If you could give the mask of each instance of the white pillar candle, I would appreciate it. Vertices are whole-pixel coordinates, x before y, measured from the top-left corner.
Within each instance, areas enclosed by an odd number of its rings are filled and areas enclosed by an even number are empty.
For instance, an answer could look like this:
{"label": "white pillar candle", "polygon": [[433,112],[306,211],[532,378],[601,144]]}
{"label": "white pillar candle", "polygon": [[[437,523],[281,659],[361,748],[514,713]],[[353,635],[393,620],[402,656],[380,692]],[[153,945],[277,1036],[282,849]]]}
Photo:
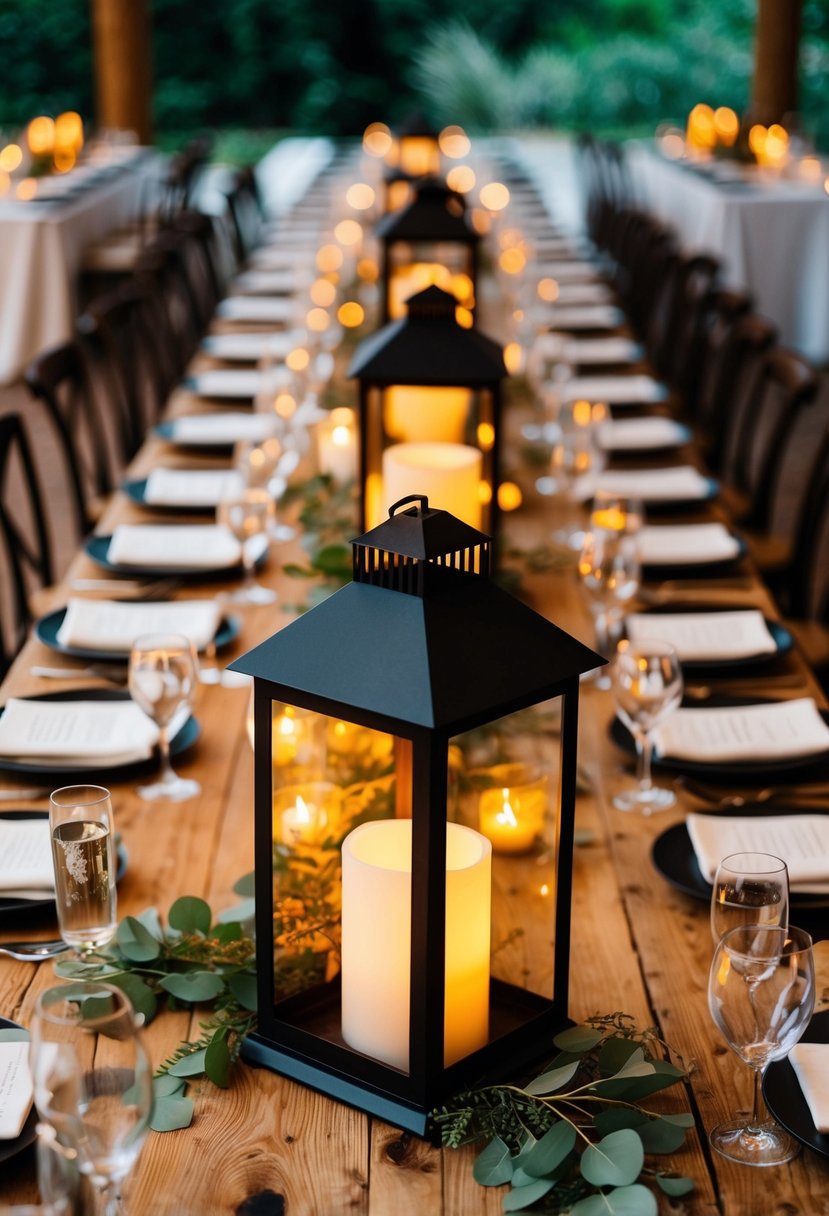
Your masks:
{"label": "white pillar candle", "polygon": [[330,475],[337,482],[344,483],[355,479],[357,471],[357,436],[354,411],[346,407],[339,407],[331,411],[330,416],[318,425],[316,434],[319,466],[321,473]]}
{"label": "white pillar candle", "polygon": [[446,510],[473,527],[480,528],[482,511],[480,492],[482,469],[482,456],[480,450],[464,445],[444,443],[408,443],[388,447],[383,454],[383,485],[382,518],[386,515],[389,507],[401,498],[413,494],[427,495],[431,507]]}
{"label": "white pillar candle", "polygon": [[[363,824],[348,835],[342,845],[342,1034],[352,1048],[404,1071],[409,1068],[409,1009],[410,1001],[412,820],[396,819]],[[488,1040],[490,961],[491,845],[481,834],[457,824],[447,824],[447,846],[444,1062],[447,1066],[485,1045]]]}
{"label": "white pillar candle", "polygon": [[471,390],[459,387],[409,386],[394,386],[387,389],[385,395],[385,429],[390,436],[405,442],[435,442],[462,443],[470,404]]}

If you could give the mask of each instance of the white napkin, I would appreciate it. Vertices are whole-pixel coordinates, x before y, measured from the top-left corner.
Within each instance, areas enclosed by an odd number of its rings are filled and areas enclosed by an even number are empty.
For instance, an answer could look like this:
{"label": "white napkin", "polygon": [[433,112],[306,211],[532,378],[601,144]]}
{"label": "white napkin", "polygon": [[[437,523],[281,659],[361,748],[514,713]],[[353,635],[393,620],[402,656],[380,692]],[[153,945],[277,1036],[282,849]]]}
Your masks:
{"label": "white napkin", "polygon": [[28,1063],[29,1044],[26,1040],[14,1041],[0,1040],[0,1141],[16,1139],[20,1135],[32,1105],[33,1089]]}
{"label": "white napkin", "polygon": [[288,295],[293,293],[299,284],[301,276],[296,270],[288,269],[252,269],[240,274],[233,282],[233,291],[237,290],[243,293],[258,294]]}
{"label": "white napkin", "polygon": [[258,269],[282,269],[287,267],[306,266],[312,266],[314,258],[314,252],[311,248],[268,246],[254,253],[251,259],[251,265]]}
{"label": "white napkin", "polygon": [[[129,701],[41,701],[10,698],[0,719],[0,756],[56,767],[117,766],[148,758],[158,738],[158,728],[136,705]],[[176,728],[171,725],[171,738]]]}
{"label": "white napkin", "polygon": [[275,418],[266,414],[218,413],[189,415],[175,419],[172,424],[172,440],[183,445],[194,444],[209,446],[227,446],[239,441],[259,442],[275,434],[277,423]]}
{"label": "white napkin", "polygon": [[829,890],[829,816],[817,814],[774,816],[756,816],[720,817],[709,815],[690,814],[685,823],[702,873],[708,882],[712,882],[719,864],[723,858],[739,852],[763,852],[786,861],[792,891],[821,893]]}
{"label": "white napkin", "polygon": [[221,499],[237,495],[243,487],[242,475],[235,469],[203,470],[185,470],[162,468],[154,468],[148,477],[143,499],[147,504],[163,506],[200,507],[215,507]]}
{"label": "white napkin", "polygon": [[702,524],[651,526],[644,527],[637,536],[640,561],[645,565],[678,565],[725,561],[737,557],[740,552],[740,541],[720,522]]}
{"label": "white napkin", "polygon": [[709,490],[709,480],[691,466],[678,466],[666,468],[604,471],[597,479],[597,488],[613,494],[635,496],[647,502],[693,501],[707,497]]}
{"label": "white napkin", "polygon": [[185,386],[198,395],[210,398],[254,398],[261,387],[262,372],[255,370],[229,368],[207,370],[185,380]]}
{"label": "white napkin", "polygon": [[634,404],[651,403],[663,400],[667,394],[666,387],[649,375],[631,375],[576,377],[564,383],[561,387],[562,397],[567,401],[586,399],[592,401],[602,401],[614,404]]}
{"label": "white napkin", "polygon": [[662,640],[674,645],[681,661],[714,661],[774,653],[778,649],[761,613],[757,609],[717,612],[631,614],[625,618],[627,637],[636,645],[643,639]]}
{"label": "white napkin", "polygon": [[16,818],[12,819],[0,819],[0,897],[43,898],[54,890],[54,877],[48,818]]}
{"label": "white napkin", "polygon": [[302,340],[296,331],[285,331],[274,333],[252,331],[254,332],[232,332],[209,335],[202,340],[202,349],[213,357],[233,361],[256,362],[264,358],[282,359]]}
{"label": "white napkin", "polygon": [[540,278],[552,278],[561,283],[579,282],[596,280],[598,276],[598,269],[594,264],[581,260],[551,260],[534,264],[534,273]]}
{"label": "white napkin", "polygon": [[816,1128],[820,1133],[829,1133],[829,1044],[799,1042],[792,1049],[789,1055],[789,1060],[796,1075]]}
{"label": "white napkin", "polygon": [[603,329],[614,328],[624,323],[624,313],[616,306],[599,304],[600,305],[576,305],[553,308],[553,320],[555,327],[572,330],[583,329]]}
{"label": "white napkin", "polygon": [[109,651],[117,655],[128,655],[136,638],[145,634],[172,632],[187,636],[199,650],[204,649],[216,633],[221,619],[221,609],[215,600],[184,600],[168,602],[147,602],[137,603],[76,598],[69,600],[64,619],[57,633],[57,640],[62,646]]}
{"label": "white napkin", "polygon": [[561,282],[558,293],[554,303],[556,309],[574,305],[613,304],[614,294],[608,286],[601,282]]}
{"label": "white napkin", "polygon": [[290,319],[295,306],[291,299],[283,297],[255,296],[230,296],[219,303],[216,314],[222,319],[247,322],[284,322]]}
{"label": "white napkin", "polygon": [[829,730],[819,714],[814,701],[808,697],[774,703],[722,708],[677,709],[654,731],[654,750],[657,755],[711,763],[778,760],[822,753],[829,749]]}
{"label": "white napkin", "polygon": [[119,525],[114,532],[106,555],[111,565],[142,568],[204,570],[222,569],[237,564],[240,560],[241,549],[238,541],[226,527],[219,525]]}
{"label": "white napkin", "polygon": [[634,418],[607,421],[600,426],[598,437],[601,447],[609,451],[642,450],[652,448],[658,449],[681,444],[688,440],[688,432],[684,427],[672,419],[659,416],[643,416]]}
{"label": "white napkin", "polygon": [[603,338],[577,340],[565,339],[562,349],[562,356],[565,361],[577,365],[612,363],[637,363],[643,356],[642,346],[630,339],[622,337],[608,336]]}

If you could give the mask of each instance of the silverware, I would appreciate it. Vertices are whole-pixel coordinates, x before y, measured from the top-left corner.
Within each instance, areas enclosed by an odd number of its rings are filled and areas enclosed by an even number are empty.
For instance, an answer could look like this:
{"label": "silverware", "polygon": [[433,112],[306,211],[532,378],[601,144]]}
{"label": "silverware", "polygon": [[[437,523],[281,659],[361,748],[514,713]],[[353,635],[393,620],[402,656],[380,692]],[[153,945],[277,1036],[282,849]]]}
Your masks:
{"label": "silverware", "polygon": [[69,680],[81,678],[91,678],[103,680],[119,686],[127,686],[127,676],[124,668],[102,664],[93,664],[82,668],[67,668],[59,667],[55,668],[38,665],[33,665],[30,669],[31,674],[40,678],[59,680]]}
{"label": "silverware", "polygon": [[789,785],[766,787],[731,793],[680,774],[674,782],[689,793],[719,810],[736,809],[754,804],[760,804],[780,798],[795,802],[826,799],[829,795],[829,783],[817,783],[810,785]]}
{"label": "silverware", "polygon": [[0,953],[18,961],[31,962],[35,963],[48,960],[68,951],[71,947],[61,940],[56,941],[34,942],[11,942],[0,945]]}
{"label": "silverware", "polygon": [[711,684],[687,683],[684,688],[685,695],[694,700],[704,700],[720,695],[725,696],[745,694],[746,695],[756,694],[762,697],[765,691],[784,690],[798,690],[806,694],[808,689],[803,677],[797,673],[728,680]]}

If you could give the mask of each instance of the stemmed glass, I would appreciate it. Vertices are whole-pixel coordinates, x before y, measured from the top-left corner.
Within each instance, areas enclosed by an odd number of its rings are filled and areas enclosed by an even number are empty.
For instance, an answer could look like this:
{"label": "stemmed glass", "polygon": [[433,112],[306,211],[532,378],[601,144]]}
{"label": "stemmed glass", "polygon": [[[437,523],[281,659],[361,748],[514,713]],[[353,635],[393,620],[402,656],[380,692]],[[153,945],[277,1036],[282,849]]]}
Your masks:
{"label": "stemmed glass", "polygon": [[738,1118],[721,1123],[710,1132],[709,1140],[718,1153],[739,1163],[760,1166],[779,1165],[794,1158],[800,1146],[767,1116],[761,1093],[762,1074],[770,1062],[783,1058],[800,1039],[811,1017],[816,999],[812,939],[801,929],[749,923],[730,930],[717,945],[711,967],[708,993],[711,1016],[732,1050],[754,1070],[753,1107],[748,1121]]}
{"label": "stemmed glass", "polygon": [[159,781],[138,788],[138,793],[145,800],[183,801],[200,793],[201,787],[196,780],[179,777],[171,766],[169,728],[171,722],[181,710],[192,705],[198,681],[198,662],[193,643],[182,634],[164,634],[143,635],[134,641],[129,660],[129,690],[133,699],[158,727],[161,770]]}
{"label": "stemmed glass", "polygon": [[605,455],[597,441],[598,423],[594,417],[593,407],[587,401],[577,401],[559,411],[560,433],[553,446],[551,457],[551,473],[556,485],[556,492],[564,506],[565,518],[553,533],[553,540],[566,547],[578,551],[583,543],[585,531],[581,517],[576,514],[577,503],[584,498],[590,497],[595,479],[604,467]]}
{"label": "stemmed glass", "polygon": [[59,1146],[76,1156],[77,1169],[92,1182],[100,1216],[113,1216],[120,1211],[120,1187],[137,1159],[147,1134],[152,1106],[152,1070],[137,1017],[127,996],[119,988],[100,982],[72,982],[49,987],[38,995],[32,1026],[30,1060],[35,1102],[41,1121],[53,1129]]}
{"label": "stemmed glass", "polygon": [[[640,569],[636,538],[619,530],[596,528],[585,534],[578,564],[578,571],[582,586],[588,598],[596,635],[596,650],[607,657],[618,641],[623,617],[623,608],[635,595],[639,587]],[[611,687],[610,676],[598,668],[595,680],[596,687],[607,689]]]}
{"label": "stemmed glass", "polygon": [[644,640],[635,646],[624,639],[618,647],[611,671],[612,688],[619,716],[634,736],[637,755],[637,784],[613,797],[614,806],[621,811],[639,810],[646,815],[672,806],[677,801],[673,790],[655,786],[651,777],[652,737],[654,729],[680,704],[683,688],[682,671],[676,651],[670,644],[655,640]]}
{"label": "stemmed glass", "polygon": [[246,487],[237,495],[223,499],[217,505],[217,523],[228,528],[240,543],[244,576],[243,587],[226,597],[233,603],[266,605],[274,602],[277,597],[276,592],[258,583],[254,578],[255,563],[262,544],[267,547],[269,535],[275,519],[275,507],[270,491],[261,487]]}
{"label": "stemmed glass", "polygon": [[768,853],[742,852],[729,855],[720,862],[714,879],[711,903],[711,931],[716,945],[729,930],[749,923],[787,927],[789,911],[789,876],[785,861]]}
{"label": "stemmed glass", "polygon": [[270,531],[271,538],[277,541],[292,540],[296,531],[291,527],[280,523],[277,514],[278,504],[287,486],[287,477],[295,467],[295,452],[291,449],[285,450],[281,442],[275,435],[259,443],[239,442],[234,446],[234,466],[241,475],[244,487],[265,488],[273,499],[275,514]]}
{"label": "stemmed glass", "polygon": [[109,790],[101,786],[79,785],[62,787],[50,794],[49,820],[56,893],[56,905],[61,938],[82,954],[95,951],[111,940],[117,928],[116,857],[112,804]]}

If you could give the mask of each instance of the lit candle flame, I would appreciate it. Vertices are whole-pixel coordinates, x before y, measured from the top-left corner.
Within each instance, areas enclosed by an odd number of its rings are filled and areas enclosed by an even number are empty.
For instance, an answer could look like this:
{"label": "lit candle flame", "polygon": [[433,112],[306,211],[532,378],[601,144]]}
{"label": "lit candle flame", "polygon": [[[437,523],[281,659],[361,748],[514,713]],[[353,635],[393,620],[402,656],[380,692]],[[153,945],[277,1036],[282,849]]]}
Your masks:
{"label": "lit candle flame", "polygon": [[496,821],[500,824],[514,828],[518,826],[518,822],[509,801],[509,789],[502,789],[503,806],[501,810],[495,817]]}

